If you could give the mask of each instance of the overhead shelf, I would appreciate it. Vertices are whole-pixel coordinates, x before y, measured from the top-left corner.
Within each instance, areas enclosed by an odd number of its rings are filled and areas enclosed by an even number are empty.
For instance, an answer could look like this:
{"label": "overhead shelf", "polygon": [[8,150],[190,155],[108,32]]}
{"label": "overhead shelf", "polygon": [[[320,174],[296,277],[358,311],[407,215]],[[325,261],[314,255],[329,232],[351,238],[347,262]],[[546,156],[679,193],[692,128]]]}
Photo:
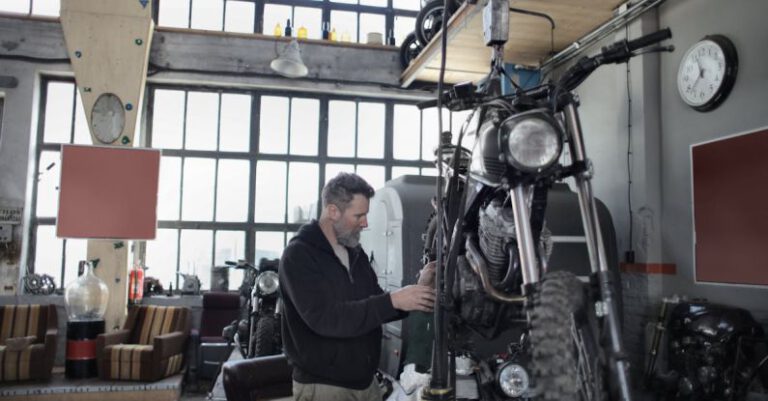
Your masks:
{"label": "overhead shelf", "polygon": [[[509,18],[509,39],[505,46],[505,62],[534,68],[538,68],[544,60],[568,46],[612,18],[615,9],[626,0],[510,0],[510,7],[546,14],[554,20],[555,26],[553,44],[550,21],[542,17],[511,12]],[[450,84],[466,81],[475,81],[486,76],[490,68],[491,50],[484,45],[482,8],[481,1],[476,4],[464,3],[450,19],[447,30],[440,31],[401,75],[402,86],[406,87],[415,81],[438,82],[441,59],[440,44],[443,32],[448,32],[448,43],[445,82]]]}

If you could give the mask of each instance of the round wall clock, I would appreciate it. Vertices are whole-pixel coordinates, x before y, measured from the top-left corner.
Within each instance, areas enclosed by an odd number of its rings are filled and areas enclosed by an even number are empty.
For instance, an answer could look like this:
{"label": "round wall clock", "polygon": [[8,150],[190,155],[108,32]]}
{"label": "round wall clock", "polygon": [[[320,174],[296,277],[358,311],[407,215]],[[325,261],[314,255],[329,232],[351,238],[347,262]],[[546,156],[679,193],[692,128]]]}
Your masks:
{"label": "round wall clock", "polygon": [[738,60],[736,48],[728,38],[722,35],[711,35],[705,37],[686,51],[680,64],[677,79],[678,90],[683,101],[694,109],[703,112],[712,110],[719,106],[726,98],[734,85],[738,68]]}
{"label": "round wall clock", "polygon": [[105,144],[110,144],[119,138],[124,128],[125,122],[125,112],[121,101],[118,96],[111,93],[104,93],[99,96],[92,109],[91,114],[91,121],[93,128],[93,132],[96,139]]}

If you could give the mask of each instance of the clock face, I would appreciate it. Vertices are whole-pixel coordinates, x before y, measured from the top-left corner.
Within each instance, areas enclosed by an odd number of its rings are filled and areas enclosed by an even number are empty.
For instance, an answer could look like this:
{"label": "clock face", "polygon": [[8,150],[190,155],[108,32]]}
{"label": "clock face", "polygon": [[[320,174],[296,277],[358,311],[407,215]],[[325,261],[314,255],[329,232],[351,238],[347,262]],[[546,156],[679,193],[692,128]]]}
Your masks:
{"label": "clock face", "polygon": [[735,80],[737,62],[735,49],[728,39],[720,35],[714,35],[705,38],[694,45],[686,52],[680,64],[677,79],[678,90],[683,101],[690,106],[699,111],[707,111],[715,108],[726,98]]}
{"label": "clock face", "polygon": [[112,144],[121,134],[125,124],[125,113],[122,102],[116,95],[109,93],[105,93],[99,96],[92,109],[91,114],[91,121],[95,138],[105,144]]}

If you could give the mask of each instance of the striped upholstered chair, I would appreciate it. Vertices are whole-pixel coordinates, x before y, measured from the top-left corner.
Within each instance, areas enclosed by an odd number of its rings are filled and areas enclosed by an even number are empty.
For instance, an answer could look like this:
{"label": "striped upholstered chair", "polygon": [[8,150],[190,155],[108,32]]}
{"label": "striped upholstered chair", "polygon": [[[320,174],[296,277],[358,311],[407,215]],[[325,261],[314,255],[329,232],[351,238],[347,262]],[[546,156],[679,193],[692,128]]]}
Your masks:
{"label": "striped upholstered chair", "polygon": [[0,307],[0,381],[17,381],[33,379],[50,379],[56,353],[57,321],[57,313],[54,305],[6,305]]}
{"label": "striped upholstered chair", "polygon": [[180,372],[182,367],[184,351],[189,332],[190,311],[183,307],[137,306],[131,308],[122,330],[97,336],[96,346],[97,364],[100,378],[107,380],[155,381]]}

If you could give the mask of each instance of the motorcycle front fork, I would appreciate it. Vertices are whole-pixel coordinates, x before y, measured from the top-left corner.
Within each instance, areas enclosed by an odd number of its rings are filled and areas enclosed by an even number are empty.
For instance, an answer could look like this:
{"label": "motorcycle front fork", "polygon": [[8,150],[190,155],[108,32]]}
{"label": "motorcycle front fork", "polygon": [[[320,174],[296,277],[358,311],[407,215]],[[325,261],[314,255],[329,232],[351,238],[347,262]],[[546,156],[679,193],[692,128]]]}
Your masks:
{"label": "motorcycle front fork", "polygon": [[[592,273],[598,277],[601,299],[593,305],[604,320],[608,334],[610,349],[609,360],[613,363],[621,401],[631,401],[627,355],[624,349],[614,291],[614,283],[608,268],[607,258],[602,236],[591,184],[592,169],[588,167],[585,171],[575,176],[576,187]],[[510,196],[513,209],[519,254],[523,276],[524,290],[541,280],[536,250],[530,223],[530,203],[532,187],[519,185],[510,190]],[[570,137],[569,145],[573,163],[589,164],[585,151],[580,123],[576,109],[572,103],[565,107],[565,118]]]}

